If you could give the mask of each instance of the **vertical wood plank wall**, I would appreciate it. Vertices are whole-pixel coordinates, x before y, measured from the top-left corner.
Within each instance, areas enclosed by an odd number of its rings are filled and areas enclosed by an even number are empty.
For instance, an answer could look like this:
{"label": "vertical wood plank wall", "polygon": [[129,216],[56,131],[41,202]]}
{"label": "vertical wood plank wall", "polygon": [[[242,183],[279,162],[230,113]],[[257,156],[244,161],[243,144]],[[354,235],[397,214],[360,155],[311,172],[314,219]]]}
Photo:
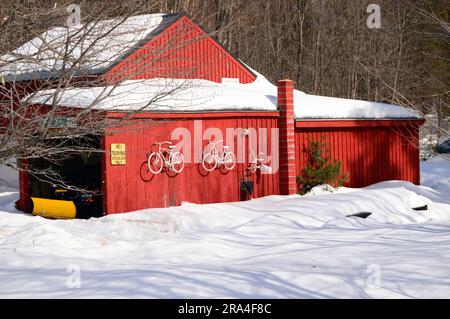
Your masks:
{"label": "vertical wood plank wall", "polygon": [[[245,164],[238,164],[233,171],[223,174],[218,170],[207,174],[199,168],[199,163],[187,164],[183,172],[174,177],[169,177],[165,172],[151,177],[146,167],[146,161],[155,141],[171,140],[171,132],[177,128],[186,128],[193,136],[195,120],[202,120],[201,135],[211,128],[219,128],[226,139],[226,144],[237,147],[236,137],[231,141],[226,138],[226,128],[248,128],[267,128],[267,155],[278,155],[278,150],[273,149],[270,128],[278,128],[278,115],[253,115],[244,116],[212,117],[208,114],[200,114],[198,118],[163,118],[134,121],[130,127],[123,127],[121,131],[105,135],[101,146],[107,151],[102,158],[103,173],[104,213],[118,213],[154,207],[166,207],[180,204],[184,201],[196,203],[232,202],[244,199],[239,189],[239,184],[243,179],[245,169],[248,165],[248,140],[246,143]],[[295,132],[296,166],[296,174],[299,175],[307,160],[306,149],[310,140],[317,140],[325,136],[333,157],[342,162],[343,171],[349,173],[349,181],[345,186],[362,187],[386,180],[404,180],[419,184],[420,180],[418,139],[419,133],[418,125],[397,125],[395,120],[392,125],[380,125],[375,121],[364,123],[364,125],[335,127],[314,126],[304,127],[298,124]],[[279,172],[272,174],[253,175],[248,179],[255,182],[254,198],[280,193],[279,184]],[[126,166],[111,166],[109,152],[111,143],[126,143]],[[20,172],[20,198],[17,205],[20,210],[29,211],[29,177],[27,172]],[[203,147],[208,142],[203,139]]]}
{"label": "vertical wood plank wall", "polygon": [[[235,169],[225,174],[217,170],[207,174],[202,170],[198,163],[186,164],[184,170],[175,177],[171,177],[166,173],[155,175],[149,173],[146,166],[148,155],[152,149],[152,144],[156,141],[162,141],[171,140],[171,132],[177,128],[187,128],[194,136],[194,119],[165,119],[151,120],[147,119],[128,128],[123,128],[123,132],[105,136],[106,159],[105,164],[105,207],[106,214],[130,211],[153,207],[165,207],[178,205],[185,201],[196,203],[208,203],[240,201],[239,183],[243,180],[244,169],[248,166],[248,155],[245,164],[237,164]],[[268,154],[272,155],[270,129],[277,127],[278,117],[263,116],[259,117],[250,116],[248,117],[211,118],[202,118],[202,134],[209,128],[219,128],[225,137],[227,128],[244,128],[268,128]],[[254,175],[249,179],[255,182],[255,190],[252,197],[260,197],[279,193],[278,173]],[[111,166],[109,152],[111,143],[126,143],[126,165],[120,166]],[[237,146],[236,136],[233,141],[226,140],[226,144]],[[207,140],[203,140],[203,147],[207,144]],[[193,147],[193,139],[190,147]]]}
{"label": "vertical wood plank wall", "polygon": [[331,128],[317,127],[296,128],[295,140],[296,144],[296,167],[298,176],[306,165],[308,141],[319,140],[324,136],[330,149],[331,156],[342,163],[342,171],[349,173],[349,180],[346,186],[353,187],[362,187],[386,180],[404,180],[420,184],[418,137],[418,125],[407,126],[335,127]]}
{"label": "vertical wood plank wall", "polygon": [[128,80],[160,78],[204,79],[220,83],[223,78],[238,78],[241,84],[253,82],[256,78],[252,73],[232,56],[198,26],[185,16],[179,20],[159,35],[140,48],[114,67],[104,76],[106,80],[113,82],[127,79]]}

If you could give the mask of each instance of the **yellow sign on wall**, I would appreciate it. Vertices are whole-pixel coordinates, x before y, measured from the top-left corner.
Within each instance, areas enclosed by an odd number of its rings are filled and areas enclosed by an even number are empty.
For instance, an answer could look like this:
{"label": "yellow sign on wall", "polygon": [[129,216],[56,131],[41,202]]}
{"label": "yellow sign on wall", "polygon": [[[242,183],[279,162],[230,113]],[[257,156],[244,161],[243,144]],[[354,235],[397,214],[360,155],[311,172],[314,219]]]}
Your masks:
{"label": "yellow sign on wall", "polygon": [[121,143],[119,144],[111,144],[111,150],[110,154],[111,158],[111,165],[125,165],[126,163],[126,153],[125,144]]}

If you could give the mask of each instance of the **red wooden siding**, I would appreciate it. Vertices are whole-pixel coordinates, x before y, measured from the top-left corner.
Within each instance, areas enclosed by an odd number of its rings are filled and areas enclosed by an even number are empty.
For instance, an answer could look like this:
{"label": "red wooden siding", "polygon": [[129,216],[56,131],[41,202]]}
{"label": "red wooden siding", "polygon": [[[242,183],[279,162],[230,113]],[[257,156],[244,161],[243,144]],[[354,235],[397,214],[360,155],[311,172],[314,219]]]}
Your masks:
{"label": "red wooden siding", "polygon": [[184,16],[153,39],[112,68],[104,77],[109,81],[117,81],[125,79],[175,78],[202,79],[218,82],[223,78],[239,78],[241,83],[249,83],[255,81],[255,76],[224,49],[197,25],[191,21],[188,17]]}
{"label": "red wooden siding", "polygon": [[[420,180],[419,168],[418,130],[419,121],[390,121],[377,126],[377,121],[357,121],[359,125],[354,125],[353,121],[347,121],[347,126],[343,120],[339,125],[328,122],[329,127],[318,126],[318,123],[298,121],[295,135],[296,151],[296,168],[298,176],[306,163],[306,151],[310,140],[318,140],[325,135],[332,157],[342,162],[342,171],[349,173],[349,181],[345,186],[356,187],[362,187],[385,180],[404,180],[419,184]],[[365,122],[366,126],[359,126]]]}
{"label": "red wooden siding", "polygon": [[[165,172],[153,176],[147,172],[146,162],[152,145],[155,141],[171,140],[171,135],[174,129],[181,128],[188,129],[192,137],[191,149],[193,148],[195,119],[191,118],[174,119],[143,119],[126,128],[121,128],[121,132],[106,135],[104,146],[106,151],[105,170],[105,195],[106,213],[113,213],[130,211],[154,207],[164,207],[178,205],[185,201],[196,203],[230,202],[242,199],[238,183],[243,180],[244,171],[248,164],[237,164],[236,168],[224,175],[218,170],[205,175],[197,163],[187,164],[182,172],[174,177],[169,177]],[[221,130],[227,145],[233,146],[236,154],[237,138],[233,136],[233,142],[226,138],[226,128],[247,128],[268,128],[268,153],[272,156],[270,128],[277,128],[278,113],[274,112],[261,116],[229,116],[221,118],[201,118],[201,135],[209,128],[217,128]],[[272,174],[254,175],[249,179],[255,181],[255,191],[253,197],[259,197],[279,193],[278,184],[278,173]],[[126,143],[126,166],[111,166],[109,152],[111,143]],[[203,146],[208,143],[204,139]],[[187,151],[181,150],[185,155]]]}
{"label": "red wooden siding", "polygon": [[[191,134],[192,139],[191,148],[194,148],[196,121],[201,120],[201,129],[196,133],[202,135],[210,128],[219,128],[227,144],[233,147],[235,153],[238,145],[236,136],[228,137],[226,128],[255,128],[262,139],[262,127],[267,129],[267,149],[266,153],[274,157],[278,156],[277,144],[271,144],[278,138],[269,130],[279,128],[280,113],[276,112],[259,113],[243,112],[235,113],[225,113],[158,114],[144,113],[135,115],[129,127],[122,127],[118,130],[108,132],[102,140],[102,147],[107,151],[102,158],[103,176],[104,211],[109,214],[155,207],[164,207],[178,205],[185,201],[197,203],[229,202],[243,200],[238,184],[243,180],[245,168],[248,167],[248,137],[245,142],[245,164],[238,164],[233,171],[223,174],[218,170],[207,174],[199,170],[199,163],[188,163],[182,173],[170,178],[165,172],[152,177],[146,167],[146,161],[154,141],[171,140],[172,131],[177,128],[186,128]],[[406,180],[418,184],[420,179],[419,172],[418,129],[421,121],[358,121],[357,125],[352,121],[328,121],[326,126],[320,121],[296,121],[295,146],[296,175],[299,175],[306,162],[306,149],[310,140],[317,140],[325,135],[333,157],[342,162],[344,172],[349,173],[349,181],[346,186],[362,187],[385,180]],[[253,175],[249,179],[255,182],[254,198],[280,193],[280,176],[278,171],[274,174]],[[111,166],[109,152],[111,143],[126,143],[126,166]],[[20,176],[20,199],[17,204],[21,210],[29,211],[29,175],[23,171]],[[207,143],[204,138],[202,147]],[[262,151],[259,142],[258,151]],[[113,117],[118,114],[108,114]],[[174,138],[174,142],[181,139]]]}
{"label": "red wooden siding", "polygon": [[[19,192],[20,196],[16,203],[15,203],[17,208],[25,212],[30,213],[31,213],[32,209],[32,204],[30,194],[30,175],[27,171],[23,170],[19,171]],[[27,165],[27,161],[22,161],[21,165],[25,166]]]}

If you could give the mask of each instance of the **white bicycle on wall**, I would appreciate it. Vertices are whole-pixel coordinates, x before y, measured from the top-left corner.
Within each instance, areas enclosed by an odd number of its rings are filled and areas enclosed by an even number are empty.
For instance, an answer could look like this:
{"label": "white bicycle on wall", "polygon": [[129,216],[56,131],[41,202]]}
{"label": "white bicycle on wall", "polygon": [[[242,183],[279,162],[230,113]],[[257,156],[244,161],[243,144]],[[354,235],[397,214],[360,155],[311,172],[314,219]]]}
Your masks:
{"label": "white bicycle on wall", "polygon": [[250,163],[250,166],[247,168],[250,174],[254,174],[258,169],[263,173],[269,174],[273,172],[271,166],[264,164],[265,160],[264,155],[266,155],[262,152],[260,152],[257,157],[255,155],[252,148],[252,155],[253,159]]}
{"label": "white bicycle on wall", "polygon": [[234,153],[229,151],[229,146],[223,145],[223,152],[219,152],[216,145],[223,142],[223,140],[218,140],[216,141],[209,141],[208,144],[209,151],[204,154],[202,161],[202,166],[206,171],[211,172],[219,166],[223,166],[226,170],[230,171],[233,170],[236,164],[236,159]]}
{"label": "white bicycle on wall", "polygon": [[[171,142],[167,141],[162,142],[156,142],[153,144],[158,146],[158,151],[152,152],[148,158],[147,164],[150,171],[154,174],[158,174],[165,168],[171,172],[180,173],[184,168],[184,156],[180,152],[175,150],[175,146],[173,146]],[[163,147],[164,144],[168,144],[168,147]]]}

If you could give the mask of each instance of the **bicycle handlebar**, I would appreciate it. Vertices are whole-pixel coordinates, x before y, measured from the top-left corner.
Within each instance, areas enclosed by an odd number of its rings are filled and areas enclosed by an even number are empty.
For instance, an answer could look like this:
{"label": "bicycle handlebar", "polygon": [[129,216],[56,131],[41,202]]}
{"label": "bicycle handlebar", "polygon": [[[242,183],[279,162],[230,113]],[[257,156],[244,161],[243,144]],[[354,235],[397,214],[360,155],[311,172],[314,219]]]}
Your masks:
{"label": "bicycle handlebar", "polygon": [[162,142],[154,142],[154,145],[171,144],[173,143],[169,141],[164,141]]}
{"label": "bicycle handlebar", "polygon": [[213,140],[215,141],[209,140],[208,142],[212,144],[217,144],[221,142],[223,142],[223,140]]}

